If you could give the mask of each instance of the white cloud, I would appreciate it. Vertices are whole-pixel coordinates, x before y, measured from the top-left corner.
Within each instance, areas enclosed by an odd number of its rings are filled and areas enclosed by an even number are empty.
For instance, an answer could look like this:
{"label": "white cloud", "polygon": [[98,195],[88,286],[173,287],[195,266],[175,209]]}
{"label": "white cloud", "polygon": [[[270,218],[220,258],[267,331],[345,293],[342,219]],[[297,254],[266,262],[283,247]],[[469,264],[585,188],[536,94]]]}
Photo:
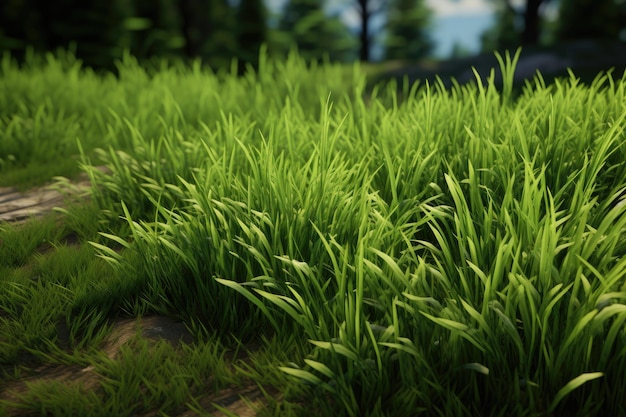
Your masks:
{"label": "white cloud", "polygon": [[426,4],[438,17],[458,15],[483,14],[488,14],[493,12],[493,4],[487,0],[427,0]]}

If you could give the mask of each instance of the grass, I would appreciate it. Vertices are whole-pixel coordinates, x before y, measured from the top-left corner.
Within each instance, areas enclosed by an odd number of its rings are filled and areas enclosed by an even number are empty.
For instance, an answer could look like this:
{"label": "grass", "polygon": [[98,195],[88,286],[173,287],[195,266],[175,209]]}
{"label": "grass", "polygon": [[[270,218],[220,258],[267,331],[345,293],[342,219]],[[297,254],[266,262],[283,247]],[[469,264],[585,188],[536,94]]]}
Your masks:
{"label": "grass", "polygon": [[[36,364],[92,365],[100,379],[91,389],[62,382],[30,386],[22,399],[0,401],[6,411],[16,407],[25,413],[137,415],[154,409],[165,415],[202,408],[201,396],[230,385],[258,384],[270,391],[266,415],[476,415],[495,416],[622,415],[626,406],[619,393],[624,390],[626,295],[626,164],[626,75],[599,74],[589,86],[572,75],[548,85],[539,76],[513,95],[513,72],[518,55],[499,57],[505,82],[496,86],[493,75],[477,74],[478,83],[445,89],[443,82],[425,85],[389,82],[366,91],[367,79],[358,66],[307,65],[294,55],[282,63],[261,59],[258,73],[209,73],[196,64],[189,67],[163,65],[158,71],[142,70],[130,56],[118,66],[119,78],[94,76],[66,55],[18,68],[5,57],[0,82],[8,92],[0,102],[2,173],[10,173],[78,156],[93,185],[91,205],[71,207],[21,227],[0,224],[1,253],[0,356],[6,381],[20,379]],[[160,314],[181,319],[193,331],[197,342],[177,350],[165,344],[149,345],[140,337],[115,359],[104,358],[99,351],[113,318]],[[246,346],[259,346],[241,360],[224,354]],[[58,321],[66,322],[69,335],[65,345],[59,340]]]}

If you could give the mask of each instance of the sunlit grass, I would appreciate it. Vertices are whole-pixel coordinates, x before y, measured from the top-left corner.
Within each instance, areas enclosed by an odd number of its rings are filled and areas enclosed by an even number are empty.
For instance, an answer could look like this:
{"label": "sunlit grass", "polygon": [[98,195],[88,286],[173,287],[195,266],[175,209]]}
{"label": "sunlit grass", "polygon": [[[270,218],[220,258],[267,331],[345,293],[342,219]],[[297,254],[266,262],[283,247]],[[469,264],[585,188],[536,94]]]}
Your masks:
{"label": "sunlit grass", "polygon": [[[269,414],[372,415],[565,415],[580,410],[585,415],[619,415],[626,412],[620,394],[626,387],[621,371],[626,364],[626,215],[626,75],[600,74],[591,85],[581,84],[574,75],[547,86],[539,75],[513,98],[512,78],[517,56],[499,57],[505,84],[495,85],[493,74],[476,74],[477,83],[462,86],[387,84],[366,91],[367,80],[359,67],[307,66],[295,56],[284,62],[261,60],[259,72],[239,78],[233,73],[209,74],[196,65],[189,68],[173,65],[152,73],[143,70],[129,57],[119,66],[120,79],[102,78],[50,58],[42,69],[18,70],[4,59],[2,81],[30,100],[17,107],[9,100],[0,103],[0,114],[9,129],[0,171],[13,172],[24,164],[81,154],[81,166],[92,179],[92,204],[62,211],[63,230],[44,220],[21,227],[1,226],[3,282],[0,346],[9,362],[19,364],[19,349],[35,352],[40,360],[63,356],[55,346],[55,319],[67,321],[76,355],[93,364],[105,378],[100,391],[76,400],[71,413],[172,411],[178,407],[199,408],[193,387],[206,382],[209,364],[223,366],[217,350],[200,359],[202,344],[193,344],[182,357],[164,345],[157,348],[163,374],[145,360],[147,346],[140,340],[116,361],[83,356],[101,342],[107,318],[119,315],[163,314],[181,319],[198,334],[210,335],[230,347],[263,342],[260,355],[233,370],[218,372],[227,384],[244,377],[289,394],[285,402],[270,404]],[[23,400],[48,411],[63,406],[52,397],[78,397],[77,387],[54,385]],[[49,149],[21,148],[15,144],[28,138]],[[67,141],[62,131],[75,137],[57,152],[54,140]],[[50,88],[60,78],[67,77],[66,90]],[[32,77],[40,90],[31,90],[24,77]],[[28,132],[18,117],[33,124]],[[37,308],[45,293],[48,303]]]}

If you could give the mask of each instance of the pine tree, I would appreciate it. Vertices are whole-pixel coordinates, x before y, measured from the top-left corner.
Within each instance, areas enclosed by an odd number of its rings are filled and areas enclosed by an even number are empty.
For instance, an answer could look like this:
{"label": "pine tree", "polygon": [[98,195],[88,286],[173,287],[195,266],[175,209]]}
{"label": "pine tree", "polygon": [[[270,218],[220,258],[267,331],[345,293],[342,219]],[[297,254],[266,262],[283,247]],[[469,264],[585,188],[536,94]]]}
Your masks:
{"label": "pine tree", "polygon": [[185,42],[180,29],[181,25],[180,18],[173,0],[135,0],[128,3],[131,8],[130,13],[133,16],[125,21],[125,27],[132,32],[127,46],[133,55],[139,59],[144,59],[156,56],[161,57],[167,57],[180,55]]}
{"label": "pine tree", "polygon": [[487,52],[499,49],[512,49],[520,45],[535,45],[539,44],[545,32],[544,27],[545,21],[541,11],[543,6],[551,2],[551,0],[525,0],[521,3],[510,0],[490,0],[496,6],[496,22],[493,27],[484,32],[482,36],[483,45],[482,49]]}
{"label": "pine tree", "polygon": [[280,21],[278,29],[280,33],[279,47],[284,50],[287,50],[294,46],[296,46],[301,56],[307,59],[315,58],[319,53],[318,46],[318,40],[313,30],[317,26],[324,20],[322,1],[318,0],[290,0],[284,8],[282,17]]}
{"label": "pine tree", "polygon": [[430,20],[431,14],[430,10],[425,7],[423,0],[394,0],[389,7],[387,15],[386,29],[387,35],[385,43],[385,57],[388,59],[420,59],[427,55],[431,52],[433,45],[432,41],[426,33],[427,26]]}
{"label": "pine tree", "polygon": [[227,0],[175,0],[181,20],[181,31],[185,40],[184,53],[189,58],[202,58],[204,62],[215,68],[227,67],[236,54],[236,37],[233,19],[233,11]]}
{"label": "pine tree", "polygon": [[496,23],[490,28],[485,31],[481,34],[481,48],[483,52],[490,53],[496,50],[513,50],[520,45],[521,35],[523,28],[518,24],[519,18],[515,10],[509,7],[499,7],[496,11]]}
{"label": "pine tree", "polygon": [[373,38],[371,33],[371,25],[373,18],[383,12],[387,6],[387,0],[353,0],[356,4],[358,12],[360,16],[360,20],[359,24],[360,28],[359,38],[360,42],[359,51],[359,59],[364,62],[368,62],[370,60],[371,46]]}
{"label": "pine tree", "polygon": [[261,45],[267,40],[267,12],[262,0],[241,0],[237,14],[237,34],[238,56],[241,64],[249,64],[256,68],[258,61],[258,56]]}
{"label": "pine tree", "polygon": [[618,0],[571,0],[567,1],[561,1],[560,8],[557,35],[560,39],[566,40],[586,38],[593,38],[618,39],[626,33],[626,2]]}
{"label": "pine tree", "polygon": [[308,60],[321,60],[326,56],[332,60],[341,61],[347,61],[353,59],[357,43],[355,38],[338,16],[329,16],[325,13],[323,0],[291,0],[286,5],[278,28],[279,32],[278,47],[283,53],[295,45],[301,56]]}
{"label": "pine tree", "polygon": [[211,0],[212,5],[210,23],[212,30],[210,37],[206,41],[205,46],[208,57],[208,61],[214,68],[227,68],[237,55],[237,40],[236,35],[235,12],[229,4],[228,0]]}
{"label": "pine tree", "polygon": [[202,44],[211,34],[210,18],[211,16],[211,6],[209,1],[189,0],[180,0],[176,2],[181,19],[181,28],[182,34],[185,39],[184,51],[187,58],[195,58],[203,56]]}
{"label": "pine tree", "polygon": [[322,27],[319,36],[319,41],[323,50],[326,44],[326,52],[330,61],[345,62],[352,62],[358,58],[359,43],[357,38],[348,28],[338,15],[326,16],[326,21]]}

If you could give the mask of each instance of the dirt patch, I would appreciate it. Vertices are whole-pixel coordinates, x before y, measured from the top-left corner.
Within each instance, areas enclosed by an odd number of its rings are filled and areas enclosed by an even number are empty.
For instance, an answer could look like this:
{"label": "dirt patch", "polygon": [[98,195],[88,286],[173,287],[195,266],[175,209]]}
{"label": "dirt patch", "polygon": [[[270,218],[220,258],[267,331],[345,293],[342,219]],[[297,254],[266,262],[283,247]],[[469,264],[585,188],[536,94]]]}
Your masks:
{"label": "dirt patch", "polygon": [[40,216],[49,212],[56,206],[62,205],[64,199],[64,195],[49,186],[37,188],[26,192],[19,192],[12,188],[0,188],[0,221],[15,222],[17,223],[25,221],[32,217]]}
{"label": "dirt patch", "polygon": [[[15,188],[0,188],[0,222],[23,223],[34,217],[39,217],[51,212],[56,207],[62,207],[70,201],[74,202],[88,199],[91,185],[87,175],[83,174],[77,179],[72,181],[66,180],[25,191],[20,191]],[[109,358],[115,360],[121,348],[139,337],[148,341],[152,347],[159,341],[165,341],[175,347],[185,344],[194,343],[194,338],[185,325],[171,318],[162,316],[148,316],[150,317],[118,319],[112,323],[111,330],[98,350]],[[95,371],[93,366],[58,364],[46,364],[24,372],[28,374],[17,380],[0,382],[0,400],[17,404],[22,403],[29,390],[42,384],[60,384],[67,387],[79,386],[81,392],[96,391],[100,390],[100,377]],[[183,417],[189,417],[199,415],[193,409],[203,410],[215,416],[237,415],[244,417],[257,416],[256,410],[265,404],[266,394],[279,399],[281,394],[273,390],[265,391],[252,382],[241,386],[232,386],[217,392],[208,392],[196,399],[196,403],[168,415]],[[58,344],[62,349],[69,348],[69,331],[63,322],[57,325]],[[23,416],[24,410],[17,407],[6,407],[7,416]],[[157,409],[140,415],[145,417],[161,415]],[[41,251],[45,252],[53,248],[41,247]],[[69,244],[78,237],[69,237]]]}
{"label": "dirt patch", "polygon": [[[119,319],[115,321],[109,334],[102,344],[99,350],[110,359],[115,359],[121,348],[139,337],[143,338],[153,345],[160,341],[165,341],[178,348],[182,343],[189,344],[194,343],[194,338],[184,324],[166,316],[150,316],[142,318]],[[23,397],[34,385],[56,383],[68,386],[77,385],[84,391],[97,391],[100,386],[100,376],[95,372],[93,366],[47,364],[34,369],[29,376],[0,385],[0,400],[8,401],[19,404],[23,401]],[[265,404],[265,396],[269,394],[277,398],[280,393],[272,391],[265,392],[254,383],[242,386],[231,386],[217,393],[211,392],[199,398],[192,408],[201,409],[216,416],[236,415],[246,417],[257,416],[256,410]],[[189,417],[199,415],[190,407],[168,415],[182,417]],[[16,407],[8,407],[6,416],[20,416],[22,410]],[[158,410],[140,415],[145,417],[160,415]],[[63,330],[59,330],[59,338],[64,339]]]}
{"label": "dirt patch", "polygon": [[[83,173],[75,181],[60,181],[31,189],[26,191],[21,191],[16,188],[10,187],[0,187],[0,222],[22,223],[34,217],[39,217],[51,212],[54,208],[64,206],[67,201],[77,201],[88,199],[91,184],[87,175]],[[106,168],[102,167],[100,169],[104,170]]]}

